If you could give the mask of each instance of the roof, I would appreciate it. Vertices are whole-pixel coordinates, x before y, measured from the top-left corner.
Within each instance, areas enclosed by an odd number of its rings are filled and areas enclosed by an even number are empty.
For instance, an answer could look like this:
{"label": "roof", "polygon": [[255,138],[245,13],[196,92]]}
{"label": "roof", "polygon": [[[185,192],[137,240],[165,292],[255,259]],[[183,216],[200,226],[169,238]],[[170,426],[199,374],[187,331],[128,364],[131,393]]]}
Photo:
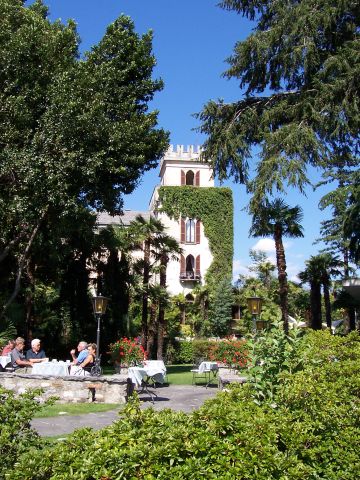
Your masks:
{"label": "roof", "polygon": [[129,226],[130,223],[135,220],[138,215],[142,215],[148,221],[150,217],[150,212],[146,211],[124,210],[123,215],[112,216],[105,212],[98,213],[97,222],[99,227],[105,227],[111,225],[122,225]]}

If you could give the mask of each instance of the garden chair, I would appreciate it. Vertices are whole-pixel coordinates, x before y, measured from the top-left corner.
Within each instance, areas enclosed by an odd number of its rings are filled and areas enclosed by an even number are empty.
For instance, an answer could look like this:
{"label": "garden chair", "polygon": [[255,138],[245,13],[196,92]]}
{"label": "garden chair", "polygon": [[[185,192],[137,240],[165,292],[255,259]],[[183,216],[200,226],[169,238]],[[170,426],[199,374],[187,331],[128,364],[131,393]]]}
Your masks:
{"label": "garden chair", "polygon": [[195,359],[193,363],[193,366],[191,370],[192,374],[193,374],[192,379],[192,385],[196,385],[196,380],[200,378],[203,379],[207,380],[208,376],[207,377],[207,372],[202,370],[202,368],[200,368],[201,364],[204,362],[204,358],[200,357],[196,359]]}

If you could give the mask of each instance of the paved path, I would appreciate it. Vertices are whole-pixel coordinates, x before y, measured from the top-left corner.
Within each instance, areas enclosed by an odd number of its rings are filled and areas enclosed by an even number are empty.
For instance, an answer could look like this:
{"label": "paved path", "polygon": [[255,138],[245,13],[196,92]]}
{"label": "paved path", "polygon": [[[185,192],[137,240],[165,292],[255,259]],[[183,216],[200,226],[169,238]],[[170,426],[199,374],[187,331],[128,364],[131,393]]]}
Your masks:
{"label": "paved path", "polygon": [[[154,405],[146,393],[141,394],[142,408],[152,407],[156,410],[161,410],[165,408],[169,408],[178,411],[190,412],[200,407],[206,400],[215,396],[218,391],[217,387],[212,385],[207,388],[203,386],[193,386],[174,385],[160,387],[155,390],[158,396],[155,400]],[[63,415],[55,417],[33,419],[32,425],[38,432],[42,436],[48,436],[63,435],[71,433],[76,429],[84,427],[91,427],[95,429],[100,429],[112,423],[118,418],[118,409],[105,412],[92,413],[72,416]],[[64,405],[64,411],[66,411],[66,405]]]}

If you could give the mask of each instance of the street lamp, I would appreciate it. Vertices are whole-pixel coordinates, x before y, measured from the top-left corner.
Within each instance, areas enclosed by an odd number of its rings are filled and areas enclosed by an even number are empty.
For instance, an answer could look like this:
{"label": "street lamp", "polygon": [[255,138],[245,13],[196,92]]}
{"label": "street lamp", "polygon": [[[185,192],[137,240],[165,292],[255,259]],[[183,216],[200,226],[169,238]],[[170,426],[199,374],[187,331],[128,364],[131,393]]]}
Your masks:
{"label": "street lamp", "polygon": [[100,295],[99,296],[95,296],[92,298],[93,308],[94,314],[97,321],[97,339],[96,364],[99,365],[99,361],[100,355],[99,356],[100,340],[100,327],[101,317],[105,314],[107,306],[108,300],[108,298]]}
{"label": "street lamp", "polygon": [[252,316],[253,324],[253,329],[254,331],[264,329],[265,325],[265,322],[261,320],[257,320],[257,316],[260,315],[261,311],[262,303],[262,299],[259,297],[254,296],[252,297],[247,298],[248,309]]}

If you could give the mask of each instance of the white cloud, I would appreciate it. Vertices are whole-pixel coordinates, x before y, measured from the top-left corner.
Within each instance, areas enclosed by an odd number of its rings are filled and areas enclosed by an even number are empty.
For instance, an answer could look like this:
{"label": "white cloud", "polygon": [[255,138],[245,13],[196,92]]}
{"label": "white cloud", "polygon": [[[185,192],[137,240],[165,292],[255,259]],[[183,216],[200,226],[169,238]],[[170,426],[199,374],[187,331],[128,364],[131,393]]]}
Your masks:
{"label": "white cloud", "polygon": [[238,277],[240,274],[245,275],[249,275],[250,272],[249,271],[247,267],[248,266],[243,265],[242,261],[240,260],[235,259],[233,262],[233,280],[234,282],[238,280]]}
{"label": "white cloud", "polygon": [[[253,250],[263,251],[268,253],[271,252],[275,253],[275,243],[273,239],[269,238],[265,238],[258,240],[258,242],[252,247],[252,251]],[[292,242],[283,241],[283,243],[284,249],[288,249],[292,246]]]}
{"label": "white cloud", "polygon": [[268,238],[264,238],[264,239],[257,240],[259,241],[252,247],[252,250],[258,250],[266,252],[275,252],[275,244],[273,239]]}

